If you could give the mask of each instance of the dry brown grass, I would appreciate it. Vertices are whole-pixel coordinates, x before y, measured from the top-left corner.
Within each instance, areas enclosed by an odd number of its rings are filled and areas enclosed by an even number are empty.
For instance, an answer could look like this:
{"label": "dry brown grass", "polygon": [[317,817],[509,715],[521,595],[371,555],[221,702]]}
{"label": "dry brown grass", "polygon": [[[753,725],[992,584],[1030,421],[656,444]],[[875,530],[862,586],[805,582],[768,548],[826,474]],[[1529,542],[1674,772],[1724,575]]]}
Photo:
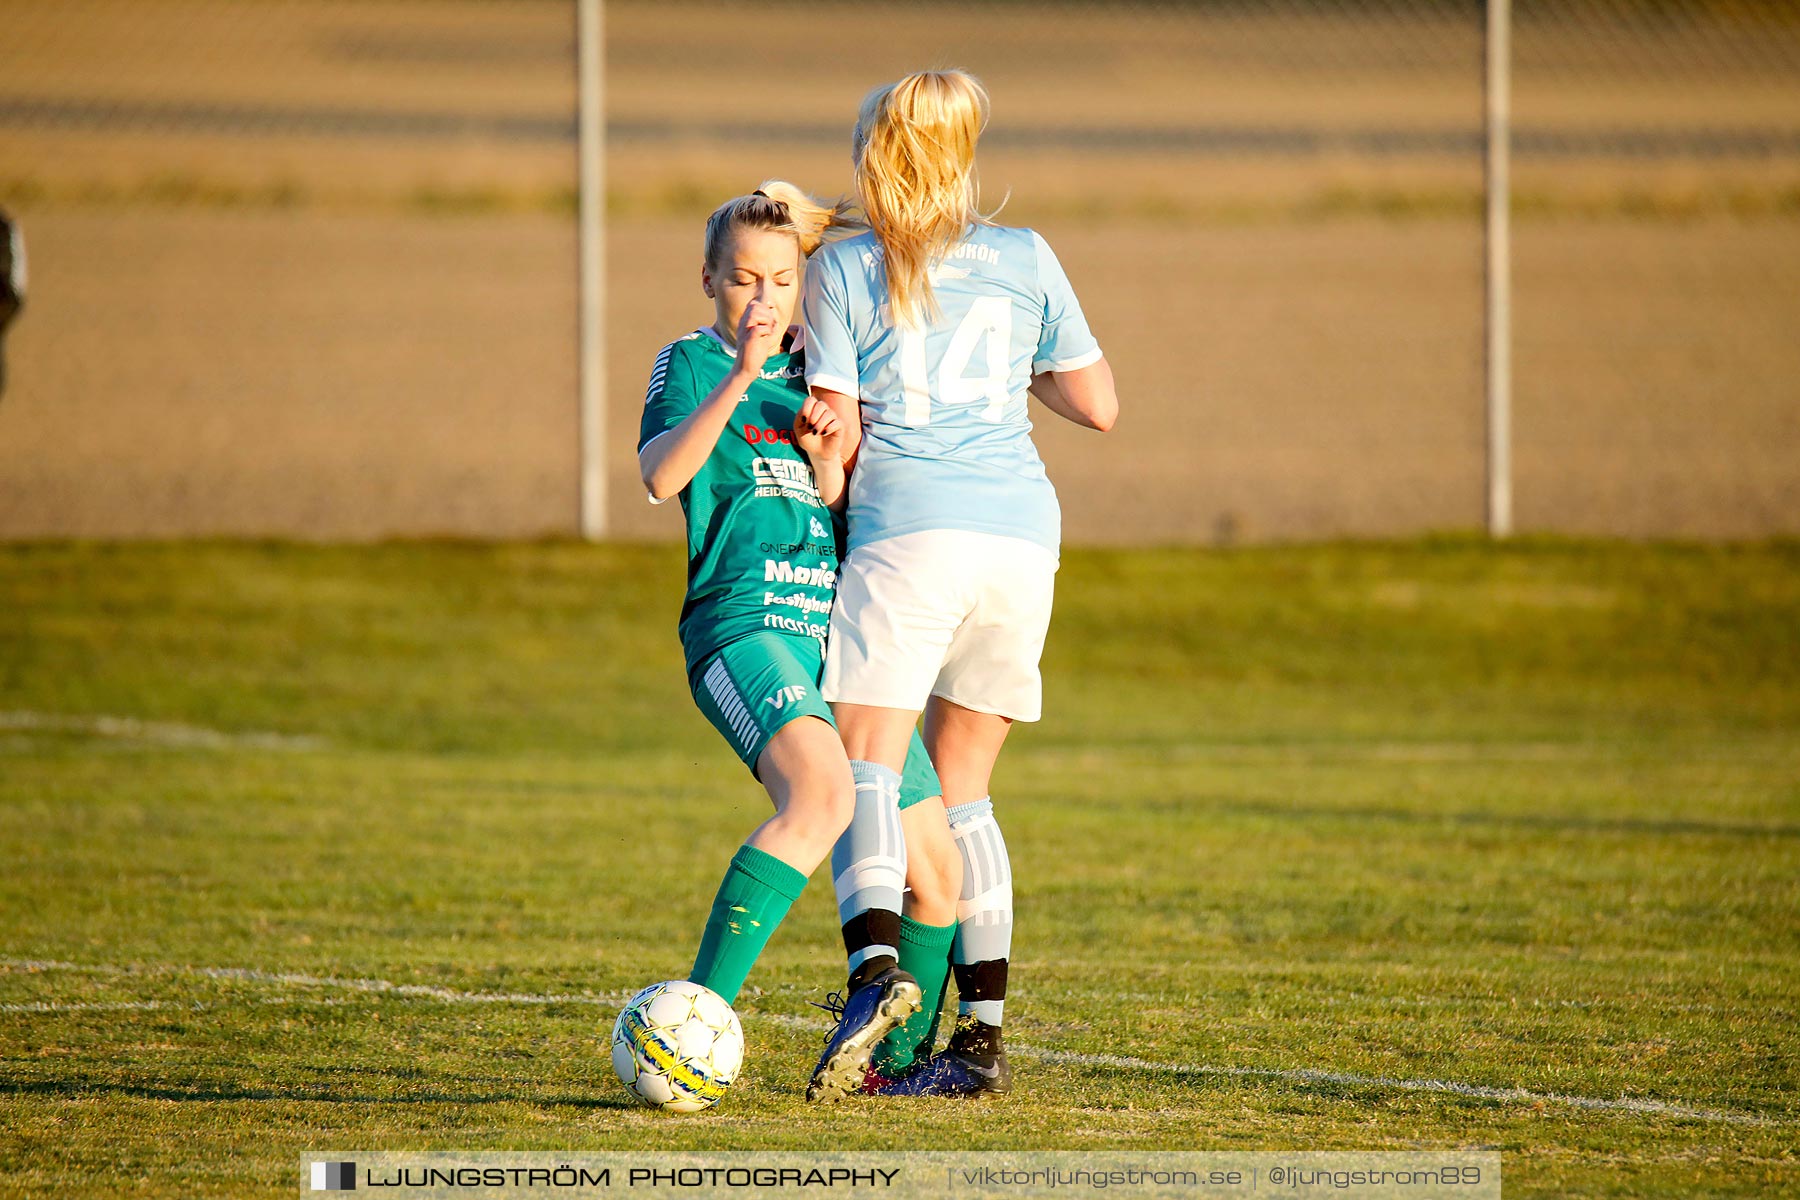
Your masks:
{"label": "dry brown grass", "polygon": [[573,232],[568,222],[546,217],[447,219],[175,212],[37,214],[31,222],[32,303],[9,339],[10,390],[0,406],[0,530],[7,535],[123,536],[246,533],[345,538],[434,531],[526,536],[567,527],[573,510]]}
{"label": "dry brown grass", "polygon": [[[156,212],[39,214],[32,224],[37,289],[12,343],[12,390],[0,407],[0,532],[7,536],[271,533],[332,538],[450,531],[499,536],[567,531],[573,518],[572,236],[566,221],[524,215],[418,221],[396,217]],[[1478,229],[1468,223],[1356,221],[1189,231],[1124,227],[1051,230],[1118,370],[1127,416],[1107,439],[1046,419],[1040,440],[1065,500],[1070,540],[1143,542],[1388,533],[1478,525],[1481,499]],[[1769,278],[1800,278],[1800,226],[1710,222],[1680,227],[1528,226],[1519,244],[1518,479],[1520,520],[1527,528],[1748,537],[1800,527],[1800,428],[1792,304],[1771,303]],[[655,350],[709,315],[694,280],[696,231],[687,221],[621,222],[612,235],[611,499],[622,536],[669,536],[675,520],[641,501],[631,467],[637,400]]]}

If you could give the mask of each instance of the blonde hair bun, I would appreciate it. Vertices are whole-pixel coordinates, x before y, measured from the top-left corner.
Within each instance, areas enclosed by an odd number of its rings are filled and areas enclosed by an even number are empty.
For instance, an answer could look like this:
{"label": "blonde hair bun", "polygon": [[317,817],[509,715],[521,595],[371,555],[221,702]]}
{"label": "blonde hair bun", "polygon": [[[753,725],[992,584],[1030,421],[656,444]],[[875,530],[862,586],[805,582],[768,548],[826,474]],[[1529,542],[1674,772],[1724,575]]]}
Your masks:
{"label": "blonde hair bun", "polygon": [[731,237],[740,229],[759,229],[790,233],[795,236],[803,256],[809,256],[821,245],[827,233],[833,230],[861,230],[865,225],[852,214],[848,200],[840,199],[830,204],[816,199],[793,184],[779,180],[766,181],[752,194],[736,197],[719,206],[708,218],[705,237],[705,263],[712,269],[719,265]]}

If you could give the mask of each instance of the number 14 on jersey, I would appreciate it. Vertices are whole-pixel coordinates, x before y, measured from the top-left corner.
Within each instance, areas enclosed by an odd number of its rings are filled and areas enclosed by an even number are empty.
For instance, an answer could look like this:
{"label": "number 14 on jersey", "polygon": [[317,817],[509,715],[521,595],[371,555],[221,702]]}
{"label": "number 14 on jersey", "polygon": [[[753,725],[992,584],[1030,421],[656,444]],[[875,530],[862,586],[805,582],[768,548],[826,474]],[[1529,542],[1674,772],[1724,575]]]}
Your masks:
{"label": "number 14 on jersey", "polygon": [[[932,387],[924,331],[907,325],[898,329],[899,347],[898,359],[904,398],[904,419],[907,427],[921,427],[931,424],[934,403],[941,408],[981,405],[979,419],[991,424],[1000,422],[1013,398],[1009,386],[1013,309],[1007,297],[978,297],[971,302],[968,312],[956,327],[938,369],[935,392]],[[980,373],[970,378],[968,372],[979,351],[981,355]]]}

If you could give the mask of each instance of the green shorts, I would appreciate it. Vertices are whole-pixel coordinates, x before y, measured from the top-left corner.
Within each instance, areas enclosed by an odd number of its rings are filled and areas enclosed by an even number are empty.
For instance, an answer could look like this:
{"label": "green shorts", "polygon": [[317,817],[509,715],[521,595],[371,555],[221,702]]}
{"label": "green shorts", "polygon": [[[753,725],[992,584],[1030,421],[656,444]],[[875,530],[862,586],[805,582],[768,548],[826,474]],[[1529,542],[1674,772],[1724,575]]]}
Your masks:
{"label": "green shorts", "polygon": [[[823,646],[815,639],[765,631],[735,640],[698,664],[689,681],[696,704],[754,775],[759,757],[777,731],[796,718],[811,716],[834,725],[829,706],[820,698],[818,685],[823,666]],[[905,761],[900,798],[900,809],[941,795],[941,785],[916,729]]]}

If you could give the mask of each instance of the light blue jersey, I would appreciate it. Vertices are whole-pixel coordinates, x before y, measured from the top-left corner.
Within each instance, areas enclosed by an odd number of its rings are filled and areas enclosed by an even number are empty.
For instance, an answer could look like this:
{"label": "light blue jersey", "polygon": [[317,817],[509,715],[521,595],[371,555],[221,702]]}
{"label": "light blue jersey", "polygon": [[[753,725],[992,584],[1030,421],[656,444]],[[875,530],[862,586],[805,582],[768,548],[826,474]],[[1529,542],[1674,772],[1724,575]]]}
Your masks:
{"label": "light blue jersey", "polygon": [[1088,366],[1102,356],[1065,274],[1047,243],[1030,229],[978,226],[930,272],[940,316],[897,331],[890,314],[883,254],[873,233],[826,245],[806,265],[803,306],[807,384],[860,397],[864,437],[850,486],[849,548],[910,533],[944,528],[1023,538],[1059,553],[1060,505],[1032,441],[1027,389],[1033,374]]}

